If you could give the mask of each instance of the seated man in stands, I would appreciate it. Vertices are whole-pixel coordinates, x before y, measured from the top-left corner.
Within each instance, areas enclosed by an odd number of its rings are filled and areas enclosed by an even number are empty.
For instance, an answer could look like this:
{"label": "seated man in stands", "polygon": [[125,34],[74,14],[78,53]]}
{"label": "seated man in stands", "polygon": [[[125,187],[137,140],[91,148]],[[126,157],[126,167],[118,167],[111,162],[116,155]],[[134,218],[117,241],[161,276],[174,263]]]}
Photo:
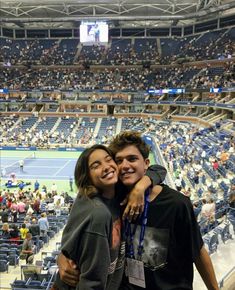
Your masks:
{"label": "seated man in stands", "polygon": [[20,255],[20,259],[26,259],[26,263],[28,264],[32,264],[33,263],[34,255],[34,246],[32,240],[32,235],[31,233],[27,233],[26,235],[26,239],[24,241],[22,246],[22,250]]}

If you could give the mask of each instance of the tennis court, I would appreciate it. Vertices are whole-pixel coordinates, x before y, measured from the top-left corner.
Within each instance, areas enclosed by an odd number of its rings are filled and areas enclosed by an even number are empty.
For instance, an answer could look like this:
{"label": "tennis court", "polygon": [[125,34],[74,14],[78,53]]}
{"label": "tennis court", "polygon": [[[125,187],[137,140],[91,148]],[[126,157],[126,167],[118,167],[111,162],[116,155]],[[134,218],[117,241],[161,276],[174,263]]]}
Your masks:
{"label": "tennis court", "polygon": [[[33,184],[37,179],[41,185],[45,185],[49,188],[55,182],[57,185],[59,190],[64,191],[70,191],[69,182],[69,177],[74,175],[74,170],[76,162],[82,151],[73,152],[63,151],[22,151],[4,150],[0,150],[0,168],[6,171],[2,179],[1,186],[5,187],[4,186],[5,182],[9,179],[9,176],[13,171],[16,175],[17,179],[31,182]],[[19,160],[24,159],[24,165],[23,172],[21,172],[19,164]],[[154,158],[152,153],[150,159],[152,164],[154,162]]]}
{"label": "tennis court", "polygon": [[[0,164],[1,170],[5,171],[5,174],[2,178],[2,186],[8,178],[13,171],[16,175],[17,179],[19,179],[33,183],[37,179],[40,183],[50,187],[54,181],[58,186],[58,188],[64,191],[69,191],[69,177],[73,175],[76,162],[81,152],[74,152],[46,151],[12,151],[0,150]],[[23,172],[21,172],[19,164],[19,160],[24,160],[24,165]]]}
{"label": "tennis court", "polygon": [[[41,157],[37,157],[30,156],[25,159],[19,157],[12,157],[8,155],[7,157],[1,157],[1,168],[5,168],[6,174],[15,173],[17,177],[22,179],[27,178],[38,179],[36,178],[45,179],[52,179],[63,180],[68,179],[69,176],[74,174],[73,173],[77,158],[80,154],[80,152],[75,155],[74,157],[70,156],[66,156],[66,152],[60,153],[54,152],[48,151],[50,152],[40,152]],[[19,160],[24,160],[24,168],[22,173],[19,166]]]}

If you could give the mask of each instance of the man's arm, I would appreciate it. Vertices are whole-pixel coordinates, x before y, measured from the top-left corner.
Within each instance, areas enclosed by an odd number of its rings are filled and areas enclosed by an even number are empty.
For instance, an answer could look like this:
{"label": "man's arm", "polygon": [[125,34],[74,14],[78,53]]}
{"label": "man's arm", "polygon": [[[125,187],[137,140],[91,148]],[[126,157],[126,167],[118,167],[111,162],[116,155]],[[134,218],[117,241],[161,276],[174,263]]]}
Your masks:
{"label": "man's arm", "polygon": [[196,267],[206,286],[208,290],[219,290],[218,284],[216,278],[213,266],[209,255],[205,248],[203,246],[200,251],[199,256],[196,258],[195,263]]}
{"label": "man's arm", "polygon": [[66,257],[61,253],[60,253],[57,258],[57,263],[59,270],[60,279],[65,283],[75,288],[76,286],[79,281],[79,277],[80,273],[75,263],[71,260]]}

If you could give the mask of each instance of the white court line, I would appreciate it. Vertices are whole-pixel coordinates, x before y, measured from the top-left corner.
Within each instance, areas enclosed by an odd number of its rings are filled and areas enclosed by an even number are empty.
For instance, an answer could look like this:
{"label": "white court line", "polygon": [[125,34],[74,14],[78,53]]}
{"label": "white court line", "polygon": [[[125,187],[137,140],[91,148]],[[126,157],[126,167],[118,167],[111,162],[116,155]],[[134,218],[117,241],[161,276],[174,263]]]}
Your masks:
{"label": "white court line", "polygon": [[36,168],[34,167],[39,168],[58,168],[59,167],[60,168],[59,164],[58,166],[37,166],[39,165],[32,166],[28,166],[26,165],[28,164],[24,165],[25,170],[27,170],[27,168]]}
{"label": "white court line", "polygon": [[62,167],[58,170],[52,175],[54,177],[68,165],[71,161],[72,160],[68,160],[64,165],[63,167]]}
{"label": "white court line", "polygon": [[[53,176],[44,175],[40,175],[36,174],[38,175],[30,174],[31,175],[27,174],[23,174],[25,175],[18,175],[16,176],[20,179],[26,179],[26,178],[30,180],[37,179],[37,178],[40,179],[40,178],[45,179],[49,179]],[[69,174],[66,176],[56,176],[56,178],[58,178],[67,179],[71,174],[69,176]],[[2,180],[7,180],[10,178],[6,177],[2,177]]]}

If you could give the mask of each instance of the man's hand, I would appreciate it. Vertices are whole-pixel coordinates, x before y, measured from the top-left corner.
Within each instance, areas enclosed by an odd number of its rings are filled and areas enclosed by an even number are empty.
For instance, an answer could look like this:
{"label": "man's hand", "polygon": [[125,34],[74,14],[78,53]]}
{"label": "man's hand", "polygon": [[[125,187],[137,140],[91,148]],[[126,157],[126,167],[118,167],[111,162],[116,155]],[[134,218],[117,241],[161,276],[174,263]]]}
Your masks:
{"label": "man's hand", "polygon": [[138,217],[138,215],[142,213],[144,208],[144,198],[145,190],[151,185],[151,181],[149,177],[148,176],[144,176],[137,182],[135,186],[121,204],[121,205],[125,205],[127,202],[127,205],[123,214],[123,219],[128,218],[129,221],[134,220]]}
{"label": "man's hand", "polygon": [[79,281],[79,277],[80,273],[78,269],[77,270],[77,265],[71,260],[67,258],[61,253],[58,255],[57,262],[59,270],[60,278],[63,282],[73,287],[77,287],[76,286]]}

